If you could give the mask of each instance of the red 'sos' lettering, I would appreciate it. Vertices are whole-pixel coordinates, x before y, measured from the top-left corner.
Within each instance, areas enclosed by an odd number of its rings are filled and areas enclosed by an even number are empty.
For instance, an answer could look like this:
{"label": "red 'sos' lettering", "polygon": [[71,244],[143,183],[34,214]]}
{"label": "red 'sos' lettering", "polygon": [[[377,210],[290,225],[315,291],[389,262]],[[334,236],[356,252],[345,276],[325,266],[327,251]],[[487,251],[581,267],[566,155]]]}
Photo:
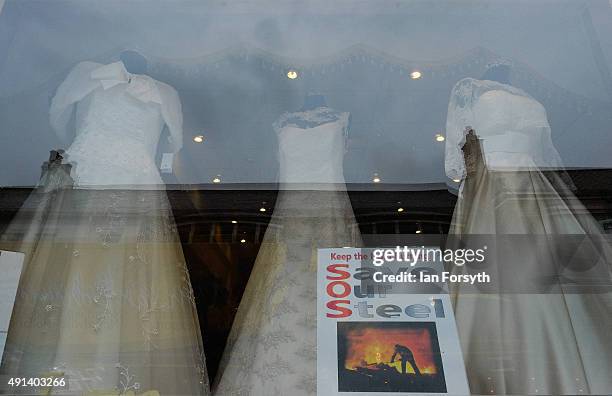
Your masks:
{"label": "red 'sos' lettering", "polygon": [[331,280],[341,280],[350,278],[350,273],[347,271],[345,271],[338,268],[349,268],[349,264],[335,264],[327,266],[327,271],[330,273],[338,275],[336,276],[327,275],[326,279]]}
{"label": "red 'sos' lettering", "polygon": [[[351,275],[349,271],[343,270],[349,268],[349,264],[333,264],[326,267],[329,274],[325,278],[331,281],[326,287],[326,291],[329,296],[333,298],[343,298],[347,296],[351,293],[351,286],[343,280],[349,279]],[[352,315],[352,310],[343,305],[350,305],[350,300],[334,300],[327,302],[326,306],[331,312],[326,314],[327,317],[332,318],[344,318]],[[334,289],[335,285],[340,285],[343,289],[340,293],[336,293]]]}
{"label": "red 'sos' lettering", "polygon": [[352,312],[349,308],[338,305],[341,304],[350,304],[350,300],[335,300],[333,301],[329,301],[326,305],[330,310],[340,312],[338,313],[327,313],[326,316],[330,318],[341,318],[351,316]]}
{"label": "red 'sos' lettering", "polygon": [[[334,298],[343,298],[349,295],[351,291],[351,287],[347,282],[339,281],[335,281],[328,284],[326,290],[328,295]],[[342,287],[343,291],[340,293],[336,293],[334,289],[335,285],[339,285]]]}

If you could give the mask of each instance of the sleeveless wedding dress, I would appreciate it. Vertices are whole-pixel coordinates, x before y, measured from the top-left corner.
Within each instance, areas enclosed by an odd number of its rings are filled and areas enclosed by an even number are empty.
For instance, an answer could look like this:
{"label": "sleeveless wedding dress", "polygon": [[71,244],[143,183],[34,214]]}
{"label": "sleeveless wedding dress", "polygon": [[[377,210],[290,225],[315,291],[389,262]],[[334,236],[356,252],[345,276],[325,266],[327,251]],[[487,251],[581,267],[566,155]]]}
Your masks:
{"label": "sleeveless wedding dress", "polygon": [[[495,236],[497,243],[489,247],[487,258],[490,266],[486,269],[499,289],[489,285],[480,292],[472,287],[456,284],[450,285],[456,319],[472,393],[482,394],[612,394],[612,341],[608,333],[612,326],[612,295],[609,291],[611,250],[598,224],[570,190],[571,181],[550,170],[562,170],[561,160],[552,143],[546,112],[541,104],[519,89],[492,81],[464,79],[455,86],[451,95],[447,123],[446,172],[451,179],[463,179],[449,233],[449,240],[459,248],[487,240],[478,236]],[[454,273],[478,271],[483,269],[453,266]],[[566,241],[580,241],[568,249]],[[542,286],[536,290],[527,288],[532,284]]]}
{"label": "sleeveless wedding dress", "polygon": [[[64,155],[72,165],[73,188],[65,183],[67,175],[48,177],[29,199],[3,237],[3,245],[27,254],[11,321],[1,374],[11,376],[51,376],[67,378],[68,389],[53,389],[51,394],[106,395],[124,394],[199,395],[209,394],[200,332],[190,280],[170,206],[154,160],[161,132],[167,125],[175,152],[181,148],[182,128],[181,104],[174,88],[146,76],[129,74],[121,62],[105,65],[85,61],[76,66],[57,90],[50,109],[51,124],[58,134],[67,138],[68,125],[74,121],[76,136]],[[62,172],[59,167],[50,167],[50,172]]]}
{"label": "sleeveless wedding dress", "polygon": [[316,277],[318,248],[350,246],[361,243],[350,202],[346,189],[343,174],[344,134],[348,126],[348,113],[337,113],[328,108],[319,108],[314,110],[284,115],[275,125],[279,143],[280,189],[272,219],[268,227],[233,325],[220,367],[215,394],[221,396],[316,395]]}

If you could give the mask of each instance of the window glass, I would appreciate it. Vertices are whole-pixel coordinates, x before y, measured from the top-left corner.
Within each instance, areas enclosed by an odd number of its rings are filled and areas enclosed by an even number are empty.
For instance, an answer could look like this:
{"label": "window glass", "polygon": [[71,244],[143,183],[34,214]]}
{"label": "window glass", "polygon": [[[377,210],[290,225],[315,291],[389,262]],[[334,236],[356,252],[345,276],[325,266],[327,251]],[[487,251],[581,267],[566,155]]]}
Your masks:
{"label": "window glass", "polygon": [[[318,1],[151,1],[0,0],[0,270],[7,274],[0,279],[0,389],[8,394],[47,392],[51,394],[332,395],[356,392],[390,394],[612,394],[611,286],[612,180],[612,3],[607,0]],[[373,276],[403,273],[405,266],[445,277],[411,282]]]}

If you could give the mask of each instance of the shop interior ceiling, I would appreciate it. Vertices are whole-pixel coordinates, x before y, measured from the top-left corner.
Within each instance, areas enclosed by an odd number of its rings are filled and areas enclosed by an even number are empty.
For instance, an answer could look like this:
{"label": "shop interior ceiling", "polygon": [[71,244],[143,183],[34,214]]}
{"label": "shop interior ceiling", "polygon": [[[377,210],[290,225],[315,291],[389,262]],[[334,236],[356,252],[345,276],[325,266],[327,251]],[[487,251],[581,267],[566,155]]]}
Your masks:
{"label": "shop interior ceiling", "polygon": [[[53,93],[72,66],[85,59],[105,63],[116,61],[122,49],[136,49],[150,60],[149,75],[175,87],[181,96],[185,121],[185,147],[180,154],[171,183],[203,185],[220,174],[224,183],[275,183],[278,171],[276,138],[271,124],[284,112],[299,109],[306,93],[324,93],[330,106],[353,114],[345,161],[345,175],[348,183],[369,183],[376,171],[384,183],[404,185],[444,184],[444,144],[435,141],[434,134],[443,133],[450,90],[461,77],[481,77],[488,63],[502,59],[512,61],[515,85],[527,91],[546,106],[553,131],[553,140],[568,168],[611,168],[612,126],[612,8],[607,0],[581,1],[391,1],[302,1],[252,1],[97,1],[6,1],[0,20],[0,90],[0,186],[34,185],[49,149],[67,147],[55,137],[48,124],[48,106]],[[409,75],[412,70],[422,71],[422,79],[412,80]],[[192,143],[192,136],[205,135],[203,144]],[[298,79],[287,79],[287,70],[297,70]]]}

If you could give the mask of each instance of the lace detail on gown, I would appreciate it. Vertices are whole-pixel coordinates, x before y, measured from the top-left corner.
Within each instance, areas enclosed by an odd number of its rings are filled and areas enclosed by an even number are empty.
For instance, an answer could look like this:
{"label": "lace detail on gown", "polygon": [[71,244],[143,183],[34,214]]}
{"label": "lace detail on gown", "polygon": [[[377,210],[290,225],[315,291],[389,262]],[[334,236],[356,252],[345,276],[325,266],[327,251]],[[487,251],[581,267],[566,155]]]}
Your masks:
{"label": "lace detail on gown", "polygon": [[345,117],[347,113],[342,113],[328,107],[319,107],[315,109],[298,112],[283,114],[273,125],[273,127],[277,132],[285,127],[308,128],[312,128],[324,124],[338,121]]}
{"label": "lace detail on gown", "polygon": [[[612,294],[591,292],[593,284],[586,283],[588,290],[581,293],[567,292],[567,286],[578,287],[582,279],[610,280],[610,263],[612,252],[596,221],[580,203],[557,172],[546,175],[543,170],[560,168],[561,163],[550,139],[550,131],[544,107],[526,94],[509,86],[493,82],[467,79],[457,83],[449,105],[446,167],[449,176],[466,175],[454,212],[446,248],[482,247],[482,235],[497,238],[488,246],[487,260],[493,260],[478,267],[487,269],[493,280],[503,285],[503,292],[492,288],[480,293],[462,284],[451,284],[451,296],[471,391],[475,393],[526,394],[609,394],[612,382],[606,373],[611,371],[612,344],[607,333],[612,326]],[[582,242],[572,251],[580,269],[564,268],[561,275],[563,240],[556,237],[580,236]],[[546,293],[509,291],[513,285],[522,290],[521,285],[551,279]],[[453,266],[453,273],[462,274],[477,270],[467,266]],[[562,282],[563,276],[572,281],[567,284]],[[512,246],[509,241],[523,241]]]}
{"label": "lace detail on gown", "polygon": [[[1,369],[2,374],[38,377],[50,371],[68,374],[69,390],[61,394],[107,393],[150,390],[170,395],[209,395],[200,331],[193,293],[176,226],[165,191],[142,189],[146,185],[161,186],[161,179],[153,158],[164,121],[175,133],[180,130],[180,115],[167,113],[180,110],[180,104],[165,85],[145,76],[126,76],[121,65],[109,67],[87,62],[77,66],[58,90],[51,111],[52,123],[55,128],[65,127],[65,115],[76,109],[76,138],[65,154],[76,170],[76,188],[40,186],[23,206],[34,209],[33,217],[27,210],[17,215],[6,235],[26,235],[10,242],[13,250],[25,252],[26,257],[7,341],[7,353]],[[48,175],[42,178],[45,183],[64,178]]]}
{"label": "lace detail on gown", "polygon": [[546,112],[542,105],[522,90],[509,85],[491,81],[467,78],[458,82],[452,90],[448,108],[446,127],[445,158],[445,172],[450,179],[462,179],[465,175],[465,164],[461,150],[465,142],[465,134],[474,127],[483,143],[483,151],[488,169],[495,170],[537,169],[562,169],[562,161],[552,142],[551,131]]}
{"label": "lace detail on gown", "polygon": [[76,136],[66,152],[66,159],[74,164],[74,176],[79,187],[102,188],[133,188],[147,186],[158,188],[163,184],[154,160],[160,135],[164,127],[168,127],[174,150],[178,151],[182,144],[182,114],[180,100],[177,93],[172,87],[144,75],[130,75],[121,62],[105,65],[85,61],[76,66],[61,85],[52,101],[50,112],[51,124],[59,136],[67,140],[69,135],[67,128],[73,113],[75,114]]}
{"label": "lace detail on gown", "polygon": [[[342,176],[343,136],[347,113],[337,120],[306,129],[287,124],[278,130],[281,182],[288,186],[279,192],[272,223],[268,227],[230,334],[220,367],[215,394],[220,396],[259,395],[283,395],[310,396],[316,394],[316,248],[357,245],[361,242]],[[334,186],[334,188],[321,188],[321,184]]]}

